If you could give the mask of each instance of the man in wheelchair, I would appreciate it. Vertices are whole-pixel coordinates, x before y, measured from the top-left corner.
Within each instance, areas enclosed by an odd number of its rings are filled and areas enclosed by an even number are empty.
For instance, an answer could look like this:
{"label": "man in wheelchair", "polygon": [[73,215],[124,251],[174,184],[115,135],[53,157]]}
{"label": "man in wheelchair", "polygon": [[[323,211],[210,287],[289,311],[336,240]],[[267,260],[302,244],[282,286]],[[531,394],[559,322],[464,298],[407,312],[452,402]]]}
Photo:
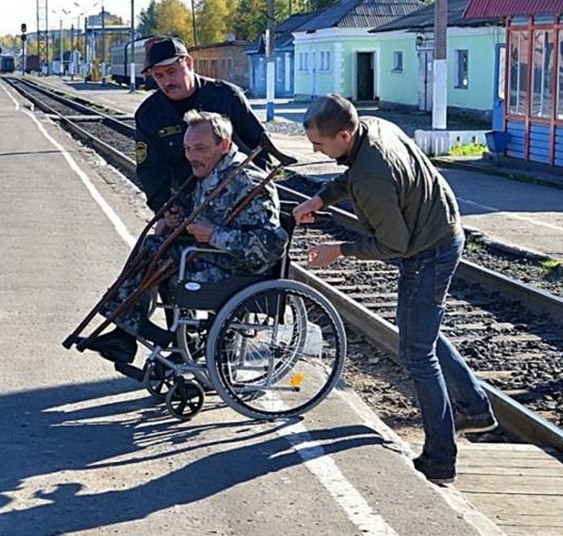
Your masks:
{"label": "man in wheelchair", "polygon": [[[233,126],[228,119],[215,113],[190,111],[183,116],[188,126],[183,140],[185,155],[192,167],[195,184],[191,192],[165,211],[163,217],[155,226],[154,233],[146,236],[141,245],[144,262],[122,281],[114,295],[102,305],[99,312],[116,325],[115,329],[90,340],[84,347],[115,363],[117,368],[134,360],[137,349],[137,340],[145,340],[164,349],[174,340],[174,333],[153,323],[148,318],[153,287],[139,293],[140,285],[146,280],[147,269],[162,270],[171,266],[179,268],[181,252],[188,240],[205,247],[203,251],[188,255],[182,284],[188,281],[196,285],[202,283],[216,283],[237,275],[253,275],[267,273],[278,261],[283,254],[289,238],[280,223],[280,204],[275,187],[269,182],[259,189],[255,186],[265,179],[266,173],[248,160],[232,141]],[[159,283],[162,296],[173,301],[180,283],[176,274]],[[120,313],[115,314],[136,291],[139,296]],[[194,219],[186,217],[199,207],[204,207]],[[178,239],[168,245],[167,238],[179,231]],[[82,336],[77,343],[86,341]]]}

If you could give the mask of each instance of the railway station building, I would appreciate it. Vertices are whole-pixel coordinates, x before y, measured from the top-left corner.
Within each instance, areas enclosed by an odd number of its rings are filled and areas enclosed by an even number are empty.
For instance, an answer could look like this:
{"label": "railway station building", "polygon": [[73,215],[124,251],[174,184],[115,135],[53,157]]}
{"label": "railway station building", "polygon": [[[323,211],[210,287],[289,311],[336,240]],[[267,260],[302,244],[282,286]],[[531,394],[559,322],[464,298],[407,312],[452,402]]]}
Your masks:
{"label": "railway station building", "polygon": [[498,46],[495,63],[497,72],[493,113],[493,129],[491,142],[495,151],[522,160],[563,167],[563,0],[469,0],[464,18],[503,17],[505,21],[506,43]]}

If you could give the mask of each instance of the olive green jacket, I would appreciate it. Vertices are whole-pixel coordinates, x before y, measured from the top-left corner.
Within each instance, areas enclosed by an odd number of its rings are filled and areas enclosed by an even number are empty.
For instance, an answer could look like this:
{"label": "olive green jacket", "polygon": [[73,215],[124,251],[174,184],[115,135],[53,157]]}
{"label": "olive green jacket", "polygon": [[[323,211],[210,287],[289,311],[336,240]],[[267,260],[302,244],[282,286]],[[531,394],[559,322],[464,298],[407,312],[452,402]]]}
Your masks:
{"label": "olive green jacket", "polygon": [[348,166],[348,170],[328,183],[318,193],[326,206],[347,198],[352,201],[355,213],[368,232],[354,241],[342,243],[342,255],[366,259],[384,260],[410,257],[434,246],[462,232],[458,207],[454,194],[444,178],[426,156],[406,134],[393,123],[378,118],[363,117],[350,155],[339,159],[337,163]]}

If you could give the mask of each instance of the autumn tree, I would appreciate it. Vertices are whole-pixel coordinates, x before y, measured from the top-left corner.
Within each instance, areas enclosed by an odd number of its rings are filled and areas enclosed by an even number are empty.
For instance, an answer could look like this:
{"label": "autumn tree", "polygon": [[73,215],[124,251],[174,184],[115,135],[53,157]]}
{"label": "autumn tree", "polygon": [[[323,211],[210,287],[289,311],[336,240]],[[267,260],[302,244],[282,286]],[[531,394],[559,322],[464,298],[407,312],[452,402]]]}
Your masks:
{"label": "autumn tree", "polygon": [[235,29],[234,18],[237,6],[237,2],[232,0],[200,0],[196,9],[196,26],[197,40],[198,44],[207,44],[221,42],[225,41],[235,35]]}
{"label": "autumn tree", "polygon": [[188,46],[192,46],[194,42],[191,10],[180,0],[162,0],[156,6],[156,16],[157,24],[155,29],[155,33],[161,35],[174,35],[179,37],[185,41]]}

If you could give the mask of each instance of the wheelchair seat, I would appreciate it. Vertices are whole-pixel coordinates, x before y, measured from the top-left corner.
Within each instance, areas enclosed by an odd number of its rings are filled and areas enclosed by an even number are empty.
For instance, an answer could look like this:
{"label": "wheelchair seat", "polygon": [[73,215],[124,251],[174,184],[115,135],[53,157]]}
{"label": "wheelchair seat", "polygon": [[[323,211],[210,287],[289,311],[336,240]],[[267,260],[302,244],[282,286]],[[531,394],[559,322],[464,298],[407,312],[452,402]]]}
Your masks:
{"label": "wheelchair seat", "polygon": [[[242,289],[256,283],[264,281],[285,278],[288,272],[290,263],[289,252],[292,237],[295,226],[295,222],[290,208],[295,204],[283,202],[280,214],[280,222],[282,227],[288,235],[288,242],[284,252],[277,263],[264,274],[254,275],[233,275],[218,282],[210,283],[193,282],[183,276],[184,270],[179,271],[179,288],[174,300],[176,306],[187,309],[217,311],[233,296]],[[191,246],[184,249],[182,259],[186,259],[189,253],[200,251],[211,252],[222,254],[226,253],[208,248],[196,248]]]}

